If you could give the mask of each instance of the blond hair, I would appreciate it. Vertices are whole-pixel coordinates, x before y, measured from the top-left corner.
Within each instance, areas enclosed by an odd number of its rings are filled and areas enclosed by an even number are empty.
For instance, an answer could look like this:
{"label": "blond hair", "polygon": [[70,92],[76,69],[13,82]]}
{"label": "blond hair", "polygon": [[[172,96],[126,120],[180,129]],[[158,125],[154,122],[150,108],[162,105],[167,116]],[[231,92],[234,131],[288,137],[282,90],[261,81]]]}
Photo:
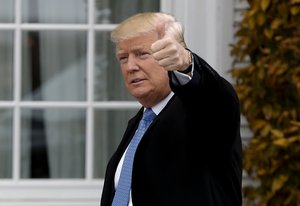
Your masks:
{"label": "blond hair", "polygon": [[152,32],[159,32],[158,30],[159,24],[165,24],[165,33],[174,36],[177,41],[185,47],[186,45],[184,38],[184,32],[183,27],[180,22],[176,21],[176,19],[171,15],[166,13],[160,12],[146,12],[142,13],[139,13],[130,17],[119,24],[111,33],[111,39],[114,43],[118,43],[120,41],[128,39]]}

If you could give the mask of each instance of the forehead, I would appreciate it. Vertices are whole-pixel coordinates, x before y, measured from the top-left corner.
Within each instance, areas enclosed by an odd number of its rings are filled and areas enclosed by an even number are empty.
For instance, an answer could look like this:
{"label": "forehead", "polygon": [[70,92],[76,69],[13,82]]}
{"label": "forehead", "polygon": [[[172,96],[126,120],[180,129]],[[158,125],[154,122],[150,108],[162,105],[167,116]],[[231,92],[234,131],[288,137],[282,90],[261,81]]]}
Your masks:
{"label": "forehead", "polygon": [[150,33],[145,34],[135,37],[133,37],[129,39],[123,40],[117,43],[117,53],[120,53],[134,51],[144,49],[150,49],[151,45],[157,40],[157,34],[152,32]]}

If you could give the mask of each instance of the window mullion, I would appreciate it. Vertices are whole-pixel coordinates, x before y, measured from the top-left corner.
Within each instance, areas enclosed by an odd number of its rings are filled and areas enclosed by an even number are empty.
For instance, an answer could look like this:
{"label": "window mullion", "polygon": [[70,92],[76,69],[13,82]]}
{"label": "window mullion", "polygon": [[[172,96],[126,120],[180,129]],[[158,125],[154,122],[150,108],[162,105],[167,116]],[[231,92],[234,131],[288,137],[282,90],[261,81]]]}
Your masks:
{"label": "window mullion", "polygon": [[16,27],[14,33],[14,83],[13,81],[14,89],[14,99],[15,105],[14,109],[13,124],[13,165],[12,169],[13,173],[12,176],[14,181],[15,179],[17,182],[20,178],[20,166],[21,162],[20,159],[21,155],[20,151],[20,138],[21,134],[20,127],[21,129],[20,122],[20,110],[21,88],[21,0],[16,0],[15,3],[15,21]]}
{"label": "window mullion", "polygon": [[87,102],[88,108],[87,106],[86,129],[86,147],[85,158],[86,166],[85,171],[87,180],[92,180],[93,172],[93,141],[94,143],[93,138],[94,134],[93,129],[93,111],[94,89],[94,73],[93,69],[94,61],[94,41],[95,35],[93,27],[94,23],[94,4],[95,4],[94,0],[89,0],[88,3],[88,24],[89,26],[87,38]]}

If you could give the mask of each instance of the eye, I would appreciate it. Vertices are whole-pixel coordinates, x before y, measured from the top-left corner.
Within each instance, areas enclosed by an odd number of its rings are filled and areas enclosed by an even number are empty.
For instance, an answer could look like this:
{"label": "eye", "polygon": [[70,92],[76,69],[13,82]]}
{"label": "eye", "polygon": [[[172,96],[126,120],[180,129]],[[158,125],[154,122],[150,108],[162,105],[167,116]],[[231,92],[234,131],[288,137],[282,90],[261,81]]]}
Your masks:
{"label": "eye", "polygon": [[123,64],[127,62],[128,61],[128,57],[126,56],[120,56],[118,59],[121,64]]}
{"label": "eye", "polygon": [[149,52],[139,52],[137,55],[142,59],[146,59],[150,54]]}

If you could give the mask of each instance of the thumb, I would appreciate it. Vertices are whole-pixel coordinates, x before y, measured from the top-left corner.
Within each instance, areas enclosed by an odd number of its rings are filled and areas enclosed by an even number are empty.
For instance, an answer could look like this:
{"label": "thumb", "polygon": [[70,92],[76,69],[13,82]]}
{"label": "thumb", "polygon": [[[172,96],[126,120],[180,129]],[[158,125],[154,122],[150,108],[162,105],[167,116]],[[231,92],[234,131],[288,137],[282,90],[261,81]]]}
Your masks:
{"label": "thumb", "polygon": [[164,48],[165,46],[165,44],[163,40],[162,40],[165,36],[166,33],[165,28],[165,22],[159,22],[156,28],[157,33],[158,37],[158,40],[154,42],[151,46],[151,49],[153,53],[157,52]]}
{"label": "thumb", "polygon": [[158,39],[160,39],[164,38],[166,32],[165,31],[165,22],[160,22],[157,27]]}

